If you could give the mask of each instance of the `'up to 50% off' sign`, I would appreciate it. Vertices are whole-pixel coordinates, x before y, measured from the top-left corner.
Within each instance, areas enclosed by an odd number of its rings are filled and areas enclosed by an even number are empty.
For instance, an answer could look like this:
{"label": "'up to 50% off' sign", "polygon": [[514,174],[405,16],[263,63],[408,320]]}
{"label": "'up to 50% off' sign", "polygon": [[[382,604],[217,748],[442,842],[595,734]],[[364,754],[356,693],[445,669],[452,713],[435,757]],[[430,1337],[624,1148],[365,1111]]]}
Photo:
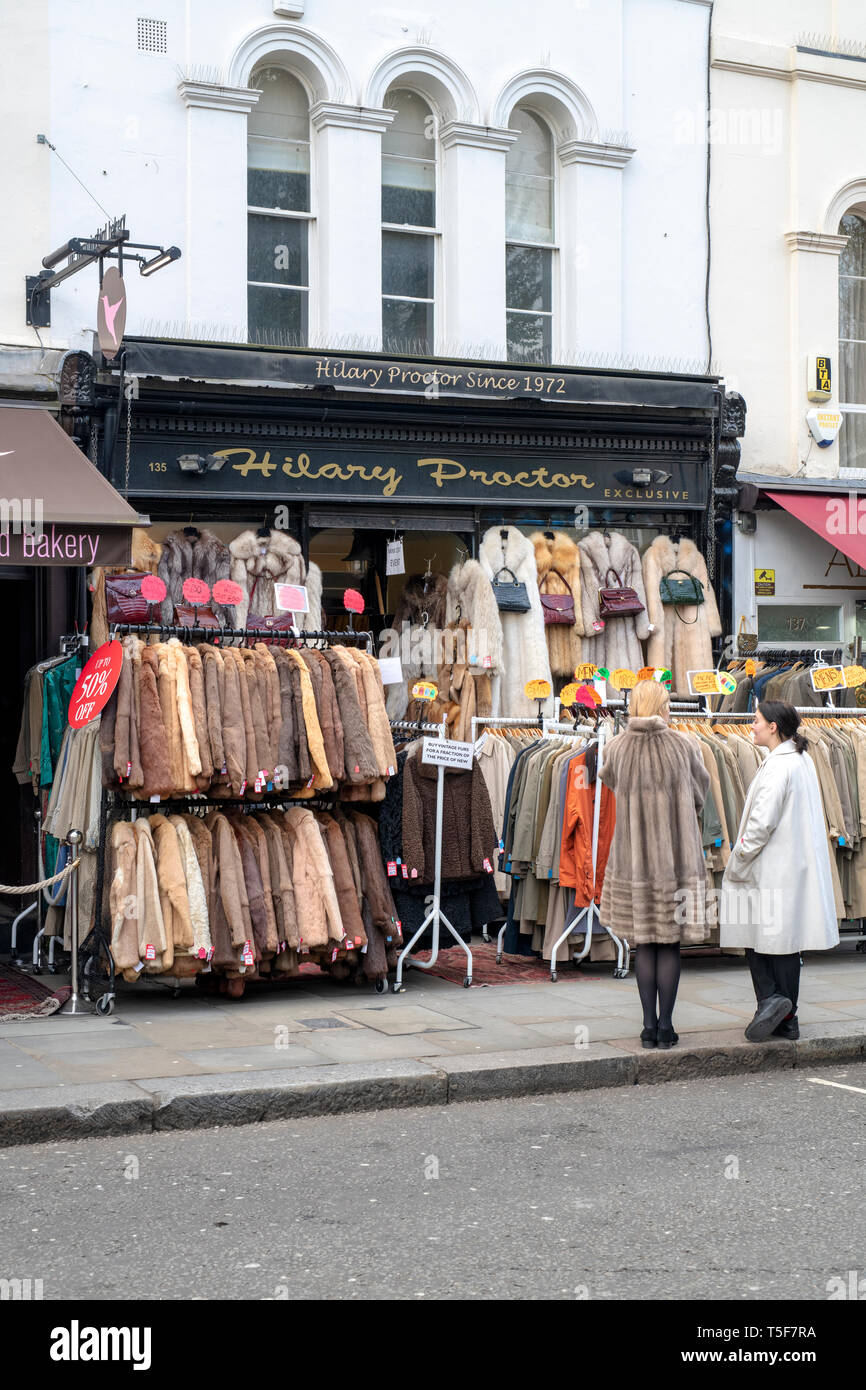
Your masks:
{"label": "'up to 50% off' sign", "polygon": [[73,728],[81,728],[97,717],[108,702],[117,684],[122,666],[122,643],[115,640],[104,644],[94,652],[83,669],[72,692],[68,713],[68,723]]}

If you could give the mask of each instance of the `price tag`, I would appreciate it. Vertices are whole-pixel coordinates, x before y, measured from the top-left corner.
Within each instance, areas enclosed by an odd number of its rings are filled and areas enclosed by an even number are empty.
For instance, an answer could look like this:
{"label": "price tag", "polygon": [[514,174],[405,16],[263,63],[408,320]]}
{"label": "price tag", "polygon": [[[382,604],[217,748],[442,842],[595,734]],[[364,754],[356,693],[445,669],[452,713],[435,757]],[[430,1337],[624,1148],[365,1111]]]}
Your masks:
{"label": "price tag", "polygon": [[593,686],[583,685],[578,688],[574,703],[587,707],[592,707],[601,705],[602,701],[602,694]]}
{"label": "price tag", "polygon": [[364,612],[364,599],[362,594],[357,590],[352,588],[348,588],[344,591],[343,600],[345,609],[349,612],[360,614]]}
{"label": "price tag", "polygon": [[274,589],[275,597],[275,606],[281,611],[296,613],[309,613],[308,589],[304,586],[288,584],[277,584]]}
{"label": "price tag", "polygon": [[754,677],[757,673],[757,664],[754,659],[749,658],[745,664],[745,673],[747,677]]}
{"label": "price tag", "polygon": [[211,593],[209,585],[200,579],[194,578],[188,578],[183,582],[182,589],[183,596],[187,603],[193,606],[200,606],[210,601]]}
{"label": "price tag", "polygon": [[576,683],[572,682],[564,687],[561,691],[559,697],[561,706],[565,708],[571,707],[574,703],[577,695],[578,687]]}
{"label": "price tag", "polygon": [[576,681],[583,682],[593,679],[598,670],[597,664],[589,663],[581,663],[576,666],[574,673]]}
{"label": "price tag", "polygon": [[535,679],[527,682],[524,687],[524,693],[527,698],[531,700],[545,700],[551,695],[551,687],[550,682],[544,679]]}
{"label": "price tag", "polygon": [[231,606],[242,603],[245,593],[239,584],[231,580],[219,580],[213,585],[212,596],[215,602],[221,605]]}
{"label": "price tag", "polygon": [[152,944],[147,944],[145,950],[145,960],[154,960],[156,955],[155,946]]}
{"label": "price tag", "polygon": [[157,576],[148,573],[143,579],[141,585],[141,593],[148,603],[162,602],[167,597],[167,589],[163,580]]}
{"label": "price tag", "polygon": [[844,679],[846,688],[859,686],[866,682],[866,669],[858,665],[853,665],[844,669]]}
{"label": "price tag", "polygon": [[426,703],[436,699],[438,692],[438,687],[435,683],[426,681],[416,681],[411,688],[411,696],[413,700]]}
{"label": "price tag", "polygon": [[403,542],[401,538],[387,542],[386,553],[386,576],[405,574]]}
{"label": "price tag", "polygon": [[813,667],[810,672],[812,689],[824,691],[844,688],[845,680],[842,668],[831,666]]}
{"label": "price tag", "polygon": [[691,671],[687,673],[690,692],[694,695],[709,695],[722,693],[722,688],[719,673],[715,671]]}
{"label": "price tag", "polygon": [[628,689],[632,689],[638,682],[638,677],[636,673],[630,670],[622,668],[618,668],[611,673],[610,678],[611,683],[617,690]]}
{"label": "price tag", "polygon": [[[730,673],[726,672],[719,672],[719,681],[722,692],[728,694],[733,694],[736,690],[737,686],[736,681]],[[866,672],[863,677],[866,678]]]}

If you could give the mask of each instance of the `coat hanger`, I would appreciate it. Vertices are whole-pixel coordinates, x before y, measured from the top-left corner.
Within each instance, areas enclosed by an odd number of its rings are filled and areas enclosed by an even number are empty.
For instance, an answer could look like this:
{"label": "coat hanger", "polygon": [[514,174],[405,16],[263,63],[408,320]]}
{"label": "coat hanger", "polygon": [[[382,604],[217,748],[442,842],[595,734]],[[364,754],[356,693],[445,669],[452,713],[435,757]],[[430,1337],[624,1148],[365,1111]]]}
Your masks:
{"label": "coat hanger", "polygon": [[262,539],[270,539],[270,533],[271,535],[270,527],[267,525],[266,518],[263,518],[262,524],[256,529],[256,537]]}

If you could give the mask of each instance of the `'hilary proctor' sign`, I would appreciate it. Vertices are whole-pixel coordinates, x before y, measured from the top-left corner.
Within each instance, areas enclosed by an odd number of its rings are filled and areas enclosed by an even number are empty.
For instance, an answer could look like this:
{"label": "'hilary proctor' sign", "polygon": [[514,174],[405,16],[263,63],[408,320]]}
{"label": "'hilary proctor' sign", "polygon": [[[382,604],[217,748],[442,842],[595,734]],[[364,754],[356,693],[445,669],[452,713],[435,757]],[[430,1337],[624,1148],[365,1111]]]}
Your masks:
{"label": "'hilary proctor' sign", "polygon": [[293,447],[290,440],[220,446],[208,439],[197,452],[223,460],[221,466],[199,475],[181,471],[178,460],[194,448],[188,438],[179,443],[137,442],[133,447],[130,472],[130,492],[139,496],[232,497],[277,502],[306,499],[461,503],[492,506],[543,503],[548,506],[586,504],[598,507],[633,506],[672,509],[701,509],[706,503],[705,471],[698,463],[665,458],[664,471],[669,475],[664,485],[640,487],[618,481],[613,473],[623,469],[623,460],[584,460],[571,451],[460,450],[448,455],[346,443]]}

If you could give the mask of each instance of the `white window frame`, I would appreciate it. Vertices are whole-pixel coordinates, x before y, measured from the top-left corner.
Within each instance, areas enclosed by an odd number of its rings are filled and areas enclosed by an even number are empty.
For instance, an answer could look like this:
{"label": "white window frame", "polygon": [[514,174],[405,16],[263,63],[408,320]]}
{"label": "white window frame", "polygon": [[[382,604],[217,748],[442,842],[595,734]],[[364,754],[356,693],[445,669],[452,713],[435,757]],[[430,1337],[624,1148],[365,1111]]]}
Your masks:
{"label": "white window frame", "polygon": [[[431,299],[408,296],[389,295],[382,292],[380,299],[383,305],[386,299],[401,302],[433,304],[433,317],[429,355],[435,355],[443,338],[444,296],[444,260],[442,236],[442,195],[444,187],[439,113],[428,95],[419,89],[403,85],[396,79],[388,89],[411,92],[426,104],[434,119],[434,157],[432,161],[417,159],[413,156],[399,156],[399,158],[418,163],[433,162],[434,168],[435,223],[431,226],[380,222],[380,263],[383,247],[382,233],[396,232],[433,238],[433,261],[434,293]],[[380,205],[383,182],[380,164]],[[384,317],[382,313],[382,338],[384,350]]]}
{"label": "white window frame", "polygon": [[[269,283],[250,280],[247,272],[246,286],[299,291],[307,293],[307,342],[302,346],[309,346],[316,334],[313,319],[313,312],[319,301],[318,290],[318,225],[319,217],[317,204],[316,149],[313,125],[309,115],[313,102],[313,98],[301,74],[295,69],[277,61],[270,62],[266,57],[256,64],[256,71],[265,67],[278,67],[299,83],[307,99],[307,114],[309,134],[309,175],[310,207],[308,211],[265,208],[247,203],[247,229],[250,215],[265,215],[269,217],[307,221],[308,226],[308,286]],[[247,170],[249,167],[249,154],[247,149]],[[249,322],[247,322],[247,335],[249,338]]]}
{"label": "white window frame", "polygon": [[[544,125],[551,143],[552,167],[552,240],[548,242],[506,238],[505,251],[512,246],[551,251],[551,311],[523,310],[511,308],[507,302],[507,281],[505,300],[506,347],[511,361],[507,326],[509,313],[536,317],[540,313],[550,318],[551,363],[555,363],[560,353],[560,325],[562,318],[560,311],[560,247],[559,240],[560,164],[557,152],[556,136],[545,114],[522,101],[518,106],[522,106]],[[522,359],[513,359],[517,366],[534,366]],[[507,185],[506,181],[506,219],[507,215]]]}

